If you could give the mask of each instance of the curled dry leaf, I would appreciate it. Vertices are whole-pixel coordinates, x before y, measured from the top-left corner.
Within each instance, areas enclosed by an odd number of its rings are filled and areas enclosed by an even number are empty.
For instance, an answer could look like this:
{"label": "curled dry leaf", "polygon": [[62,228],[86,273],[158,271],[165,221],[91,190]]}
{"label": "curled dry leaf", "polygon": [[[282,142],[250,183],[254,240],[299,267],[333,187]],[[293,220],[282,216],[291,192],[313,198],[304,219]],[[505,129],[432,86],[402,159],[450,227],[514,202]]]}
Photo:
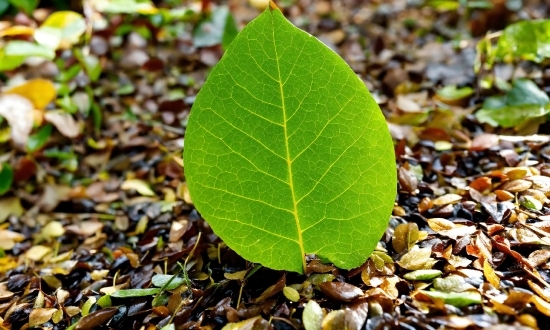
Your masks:
{"label": "curled dry leaf", "polygon": [[393,235],[392,244],[395,250],[399,253],[406,251],[412,248],[419,238],[419,231],[418,227],[416,223],[410,222],[412,223],[401,224],[396,227]]}
{"label": "curled dry leaf", "polygon": [[54,125],[60,133],[69,138],[75,138],[79,136],[81,131],[81,125],[74,119],[72,115],[61,110],[55,111],[47,111],[44,115],[44,119]]}
{"label": "curled dry leaf", "polygon": [[412,194],[414,194],[417,188],[418,184],[418,180],[414,174],[409,170],[408,170],[402,166],[400,166],[398,172],[398,180],[400,185],[402,189]]}

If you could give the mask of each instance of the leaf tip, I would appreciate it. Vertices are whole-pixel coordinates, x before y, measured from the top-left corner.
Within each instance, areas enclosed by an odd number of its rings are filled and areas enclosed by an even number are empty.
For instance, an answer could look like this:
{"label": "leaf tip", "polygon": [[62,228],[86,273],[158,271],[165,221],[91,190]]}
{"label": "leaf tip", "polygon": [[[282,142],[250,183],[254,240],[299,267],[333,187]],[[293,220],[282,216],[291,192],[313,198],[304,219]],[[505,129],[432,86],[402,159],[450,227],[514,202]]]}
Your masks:
{"label": "leaf tip", "polygon": [[278,8],[274,1],[270,1],[269,4],[270,11],[271,10],[277,10]]}

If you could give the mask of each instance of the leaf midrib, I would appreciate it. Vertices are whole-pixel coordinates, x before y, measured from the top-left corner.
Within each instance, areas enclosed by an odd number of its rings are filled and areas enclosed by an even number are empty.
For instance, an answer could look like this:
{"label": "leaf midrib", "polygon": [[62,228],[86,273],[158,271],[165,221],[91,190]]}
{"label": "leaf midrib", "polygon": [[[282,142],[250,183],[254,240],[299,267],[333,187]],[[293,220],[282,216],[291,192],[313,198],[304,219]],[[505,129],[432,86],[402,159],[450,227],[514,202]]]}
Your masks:
{"label": "leaf midrib", "polygon": [[277,70],[278,70],[278,78],[277,82],[279,83],[281,98],[281,105],[283,113],[283,123],[286,157],[287,166],[289,178],[289,182],[288,183],[290,188],[293,205],[293,214],[297,229],[298,239],[297,243],[298,243],[301,253],[302,264],[303,272],[306,273],[306,267],[305,254],[302,233],[298,211],[298,207],[294,189],[292,167],[292,161],[290,153],[287,124],[287,118],[283,84],[281,74],[275,36],[275,27],[274,10],[271,10],[272,30],[273,43],[275,54]]}

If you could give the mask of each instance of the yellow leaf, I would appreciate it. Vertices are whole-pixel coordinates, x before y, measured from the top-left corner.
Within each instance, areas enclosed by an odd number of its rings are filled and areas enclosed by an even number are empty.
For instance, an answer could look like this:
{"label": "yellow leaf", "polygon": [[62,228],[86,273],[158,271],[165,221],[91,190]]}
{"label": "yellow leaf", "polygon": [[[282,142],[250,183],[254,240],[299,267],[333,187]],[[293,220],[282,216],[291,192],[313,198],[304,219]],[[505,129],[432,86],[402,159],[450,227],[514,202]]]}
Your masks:
{"label": "yellow leaf", "polygon": [[5,257],[0,258],[0,273],[4,273],[16,267],[17,267],[17,263],[16,259],[12,257],[7,256]]}
{"label": "yellow leaf", "polygon": [[124,181],[121,186],[122,191],[123,190],[135,190],[139,193],[144,196],[155,196],[155,193],[145,181],[137,179],[130,179],[125,181]]}
{"label": "yellow leaf", "polygon": [[31,101],[35,108],[43,110],[51,102],[55,99],[56,95],[56,90],[54,85],[50,80],[42,79],[34,79],[30,80],[23,84],[12,88],[5,92],[5,94],[16,94],[25,97]]}
{"label": "yellow leaf", "polygon": [[38,261],[42,259],[49,253],[53,250],[49,247],[41,245],[37,245],[30,248],[25,254],[26,258],[34,261]]}
{"label": "yellow leaf", "polygon": [[0,199],[0,223],[4,222],[10,215],[13,215],[19,217],[25,212],[21,205],[20,199],[17,197],[10,197],[8,198]]}
{"label": "yellow leaf", "polygon": [[531,298],[530,302],[534,304],[536,307],[538,311],[547,316],[550,316],[550,303],[547,302],[541,298],[536,295],[533,295]]}
{"label": "yellow leaf", "polygon": [[49,321],[57,310],[58,309],[52,308],[36,308],[31,311],[29,318],[29,327],[32,328],[36,327],[40,325]]}
{"label": "yellow leaf", "polygon": [[483,269],[484,275],[489,283],[498,289],[500,286],[500,279],[495,272],[487,260],[484,260]]}
{"label": "yellow leaf", "polygon": [[451,221],[441,218],[432,218],[427,220],[428,222],[429,227],[436,232],[439,232],[444,230],[448,230],[452,229],[456,227],[454,223]]}
{"label": "yellow leaf", "polygon": [[32,35],[34,32],[34,28],[27,26],[23,26],[18,25],[10,27],[0,31],[0,37],[10,36],[23,35]]}

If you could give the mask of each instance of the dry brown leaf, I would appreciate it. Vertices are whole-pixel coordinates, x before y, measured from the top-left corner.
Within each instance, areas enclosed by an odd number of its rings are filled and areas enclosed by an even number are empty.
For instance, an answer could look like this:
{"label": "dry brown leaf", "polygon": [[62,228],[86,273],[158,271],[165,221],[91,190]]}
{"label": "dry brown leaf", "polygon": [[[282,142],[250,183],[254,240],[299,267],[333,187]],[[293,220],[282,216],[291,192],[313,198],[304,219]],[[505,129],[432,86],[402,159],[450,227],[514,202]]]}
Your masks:
{"label": "dry brown leaf", "polygon": [[415,245],[410,251],[403,255],[401,259],[398,263],[401,267],[405,269],[410,270],[431,269],[435,264],[438,261],[430,257],[431,253],[431,248],[420,248]]}
{"label": "dry brown leaf", "polygon": [[524,180],[518,179],[520,180],[508,181],[504,183],[500,186],[500,189],[508,191],[512,193],[515,193],[524,191],[528,189],[532,186],[532,182],[525,180]]}
{"label": "dry brown leaf", "polygon": [[417,224],[410,222],[412,223],[401,224],[396,227],[394,233],[392,241],[392,245],[397,252],[400,253],[409,250],[418,240],[419,236],[419,232]]}
{"label": "dry brown leaf", "polygon": [[433,205],[438,206],[446,205],[450,204],[454,204],[462,200],[462,196],[455,194],[447,194],[437,198],[432,201]]}

